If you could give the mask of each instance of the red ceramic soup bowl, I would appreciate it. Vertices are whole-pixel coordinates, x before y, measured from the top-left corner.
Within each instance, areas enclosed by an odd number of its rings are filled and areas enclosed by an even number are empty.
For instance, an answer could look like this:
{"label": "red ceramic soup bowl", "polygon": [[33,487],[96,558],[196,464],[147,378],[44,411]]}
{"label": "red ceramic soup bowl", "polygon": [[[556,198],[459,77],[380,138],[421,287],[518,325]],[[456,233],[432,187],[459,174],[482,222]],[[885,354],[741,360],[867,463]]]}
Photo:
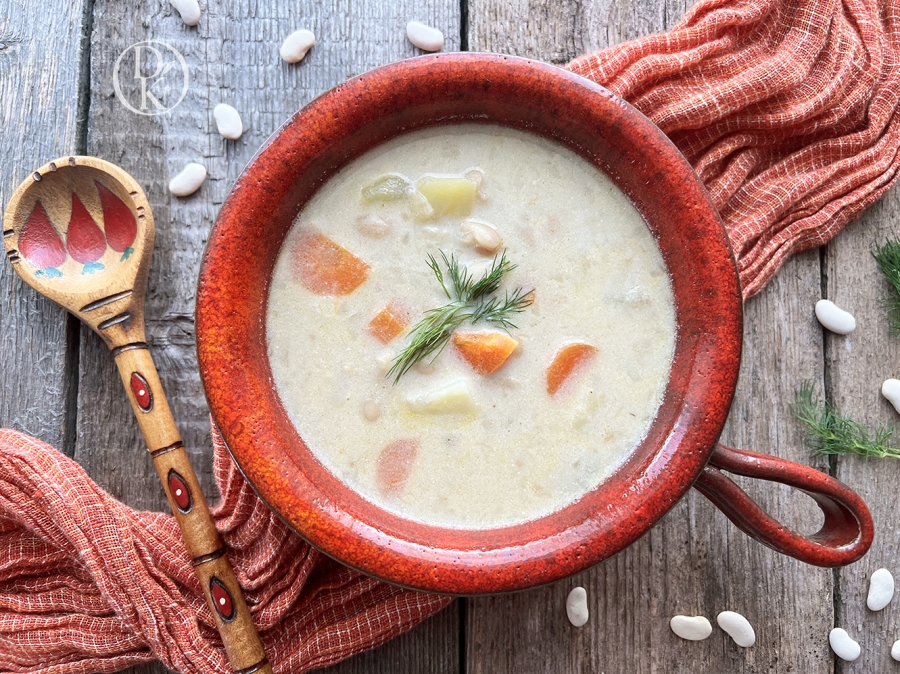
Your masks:
{"label": "red ceramic soup bowl", "polygon": [[[552,66],[510,57],[481,54],[440,54],[388,65],[339,85],[298,112],[260,150],[235,185],[212,232],[200,274],[196,319],[200,370],[212,413],[236,462],[263,500],[310,543],[341,562],[388,581],[427,591],[468,594],[516,590],[556,580],[597,563],[631,544],[656,522],[694,485],[745,532],[772,548],[812,564],[830,567],[850,563],[867,552],[873,537],[873,523],[865,504],[853,491],[820,471],[770,456],[730,449],[717,444],[736,387],[742,339],[742,301],[735,261],[719,217],[701,183],[678,150],[652,123],[621,99],[589,81]],[[458,122],[491,122],[539,134],[565,145],[605,172],[634,203],[656,239],[671,276],[676,306],[677,333],[674,361],[660,410],[641,444],[611,477],[564,509],[525,524],[486,530],[455,530],[413,522],[380,509],[341,482],[315,458],[289,418],[275,390],[267,354],[266,317],[268,290],[279,249],[301,208],[338,169],[383,141],[414,129]],[[824,512],[824,525],[817,535],[801,536],[770,517],[721,471],[793,485],[812,496]]]}

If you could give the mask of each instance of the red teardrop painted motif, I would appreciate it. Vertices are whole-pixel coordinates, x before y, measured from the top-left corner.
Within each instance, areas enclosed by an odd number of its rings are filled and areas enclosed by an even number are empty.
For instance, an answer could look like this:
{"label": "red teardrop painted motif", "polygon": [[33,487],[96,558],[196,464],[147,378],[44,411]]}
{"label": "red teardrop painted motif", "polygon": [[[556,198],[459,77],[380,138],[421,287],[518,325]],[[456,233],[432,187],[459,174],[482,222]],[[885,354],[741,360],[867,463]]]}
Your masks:
{"label": "red teardrop painted motif", "polygon": [[103,233],[77,196],[73,192],[72,197],[72,212],[67,235],[67,245],[69,253],[78,263],[85,264],[97,262],[106,250],[106,241]]}
{"label": "red teardrop painted motif", "polygon": [[172,469],[168,475],[168,485],[169,491],[179,510],[183,513],[188,513],[192,508],[192,499],[190,491],[185,481],[179,473]]}
{"label": "red teardrop painted motif", "polygon": [[118,252],[124,252],[135,240],[137,228],[137,223],[133,213],[121,199],[99,182],[95,181],[101,202],[106,239],[112,249]]}
{"label": "red teardrop painted motif", "polygon": [[216,608],[221,617],[225,622],[229,622],[235,618],[235,606],[231,596],[224,584],[215,576],[210,579],[210,591]]}
{"label": "red teardrop painted motif", "polygon": [[59,235],[51,223],[41,203],[38,200],[24,227],[19,239],[19,250],[26,259],[40,269],[60,266],[66,260],[66,250]]}
{"label": "red teardrop painted motif", "polygon": [[140,409],[145,412],[149,412],[152,408],[153,404],[153,396],[147,380],[143,376],[137,372],[133,372],[131,376],[130,383],[131,388],[136,401]]}

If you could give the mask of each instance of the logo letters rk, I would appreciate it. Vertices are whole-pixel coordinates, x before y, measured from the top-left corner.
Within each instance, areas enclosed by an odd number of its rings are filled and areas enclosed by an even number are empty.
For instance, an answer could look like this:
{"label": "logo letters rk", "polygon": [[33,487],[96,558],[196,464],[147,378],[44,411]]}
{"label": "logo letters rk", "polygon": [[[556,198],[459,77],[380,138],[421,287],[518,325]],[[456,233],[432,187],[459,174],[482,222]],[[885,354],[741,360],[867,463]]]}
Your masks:
{"label": "logo letters rk", "polygon": [[[113,86],[116,96],[125,108],[136,114],[153,116],[168,112],[177,106],[184,98],[188,90],[189,78],[188,68],[183,56],[173,46],[158,40],[149,40],[132,45],[121,53],[114,64],[113,73]],[[129,76],[132,71],[131,66],[126,57],[133,58],[133,78]]]}
{"label": "logo letters rk", "polygon": [[[156,109],[162,111],[166,109],[158,100],[151,90],[154,84],[160,81],[174,66],[174,60],[164,64],[163,56],[160,51],[150,45],[136,45],[134,49],[135,53],[134,60],[135,70],[134,79],[139,80],[141,97],[140,110],[148,110],[148,100],[154,105]],[[144,60],[143,55],[145,51],[152,55],[156,66],[155,71],[149,75],[143,74],[143,66]]]}

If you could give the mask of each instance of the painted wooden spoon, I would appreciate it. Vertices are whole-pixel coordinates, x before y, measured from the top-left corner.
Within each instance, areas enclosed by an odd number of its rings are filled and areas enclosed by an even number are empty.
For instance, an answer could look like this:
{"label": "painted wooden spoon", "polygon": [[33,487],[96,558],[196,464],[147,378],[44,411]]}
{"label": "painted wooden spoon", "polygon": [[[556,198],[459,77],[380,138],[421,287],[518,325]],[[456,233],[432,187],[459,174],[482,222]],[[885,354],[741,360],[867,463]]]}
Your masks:
{"label": "painted wooden spoon", "polygon": [[241,674],[272,672],[248,609],[170,411],[145,339],[143,307],[154,237],[153,217],[146,196],[132,177],[114,165],[93,157],[69,156],[50,162],[33,173],[14,193],[5,212],[3,236],[9,261],[20,277],[40,293],[61,305],[98,333],[111,350],[129,398],[220,633],[232,668]]}

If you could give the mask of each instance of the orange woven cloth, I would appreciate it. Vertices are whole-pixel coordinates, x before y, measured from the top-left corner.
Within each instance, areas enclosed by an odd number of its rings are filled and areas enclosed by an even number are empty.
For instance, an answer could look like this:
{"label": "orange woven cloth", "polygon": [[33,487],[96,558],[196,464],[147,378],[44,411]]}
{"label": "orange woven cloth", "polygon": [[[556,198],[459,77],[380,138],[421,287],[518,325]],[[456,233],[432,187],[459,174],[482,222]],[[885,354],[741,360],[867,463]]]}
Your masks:
{"label": "orange woven cloth", "polygon": [[[759,291],[792,252],[825,243],[895,182],[900,126],[896,113],[900,86],[900,4],[853,1],[703,0],[669,33],[636,40],[574,61],[569,68],[606,86],[639,108],[665,131],[696,169],[720,210],[738,258],[745,298]],[[11,431],[0,431],[0,670],[12,672],[107,672],[155,659],[181,673],[230,671],[172,516],[132,511],[99,489],[76,464],[39,441]],[[445,607],[449,599],[403,590],[365,577],[321,556],[290,531],[257,499],[215,438],[215,475],[223,498],[214,513],[276,673],[300,672],[332,663],[389,639]]]}
{"label": "orange woven cloth", "polygon": [[[0,429],[0,672],[86,673],[110,672],[157,659],[174,671],[201,674],[231,671],[176,524],[169,514],[133,511],[96,486],[77,464],[46,444],[14,431]],[[314,550],[276,518],[247,485],[214,432],[215,476],[223,497],[213,513],[271,661],[277,673],[294,673],[331,664],[351,654],[383,643],[445,607],[451,599],[400,589],[350,570]]]}
{"label": "orange woven cloth", "polygon": [[703,0],[669,33],[643,38],[574,60],[568,68],[603,85],[636,106],[668,135],[701,177],[720,212],[738,261],[744,297],[750,297],[764,286],[790,254],[825,243],[893,185],[897,178],[900,119],[897,110],[900,93],[900,3],[883,0]]}

